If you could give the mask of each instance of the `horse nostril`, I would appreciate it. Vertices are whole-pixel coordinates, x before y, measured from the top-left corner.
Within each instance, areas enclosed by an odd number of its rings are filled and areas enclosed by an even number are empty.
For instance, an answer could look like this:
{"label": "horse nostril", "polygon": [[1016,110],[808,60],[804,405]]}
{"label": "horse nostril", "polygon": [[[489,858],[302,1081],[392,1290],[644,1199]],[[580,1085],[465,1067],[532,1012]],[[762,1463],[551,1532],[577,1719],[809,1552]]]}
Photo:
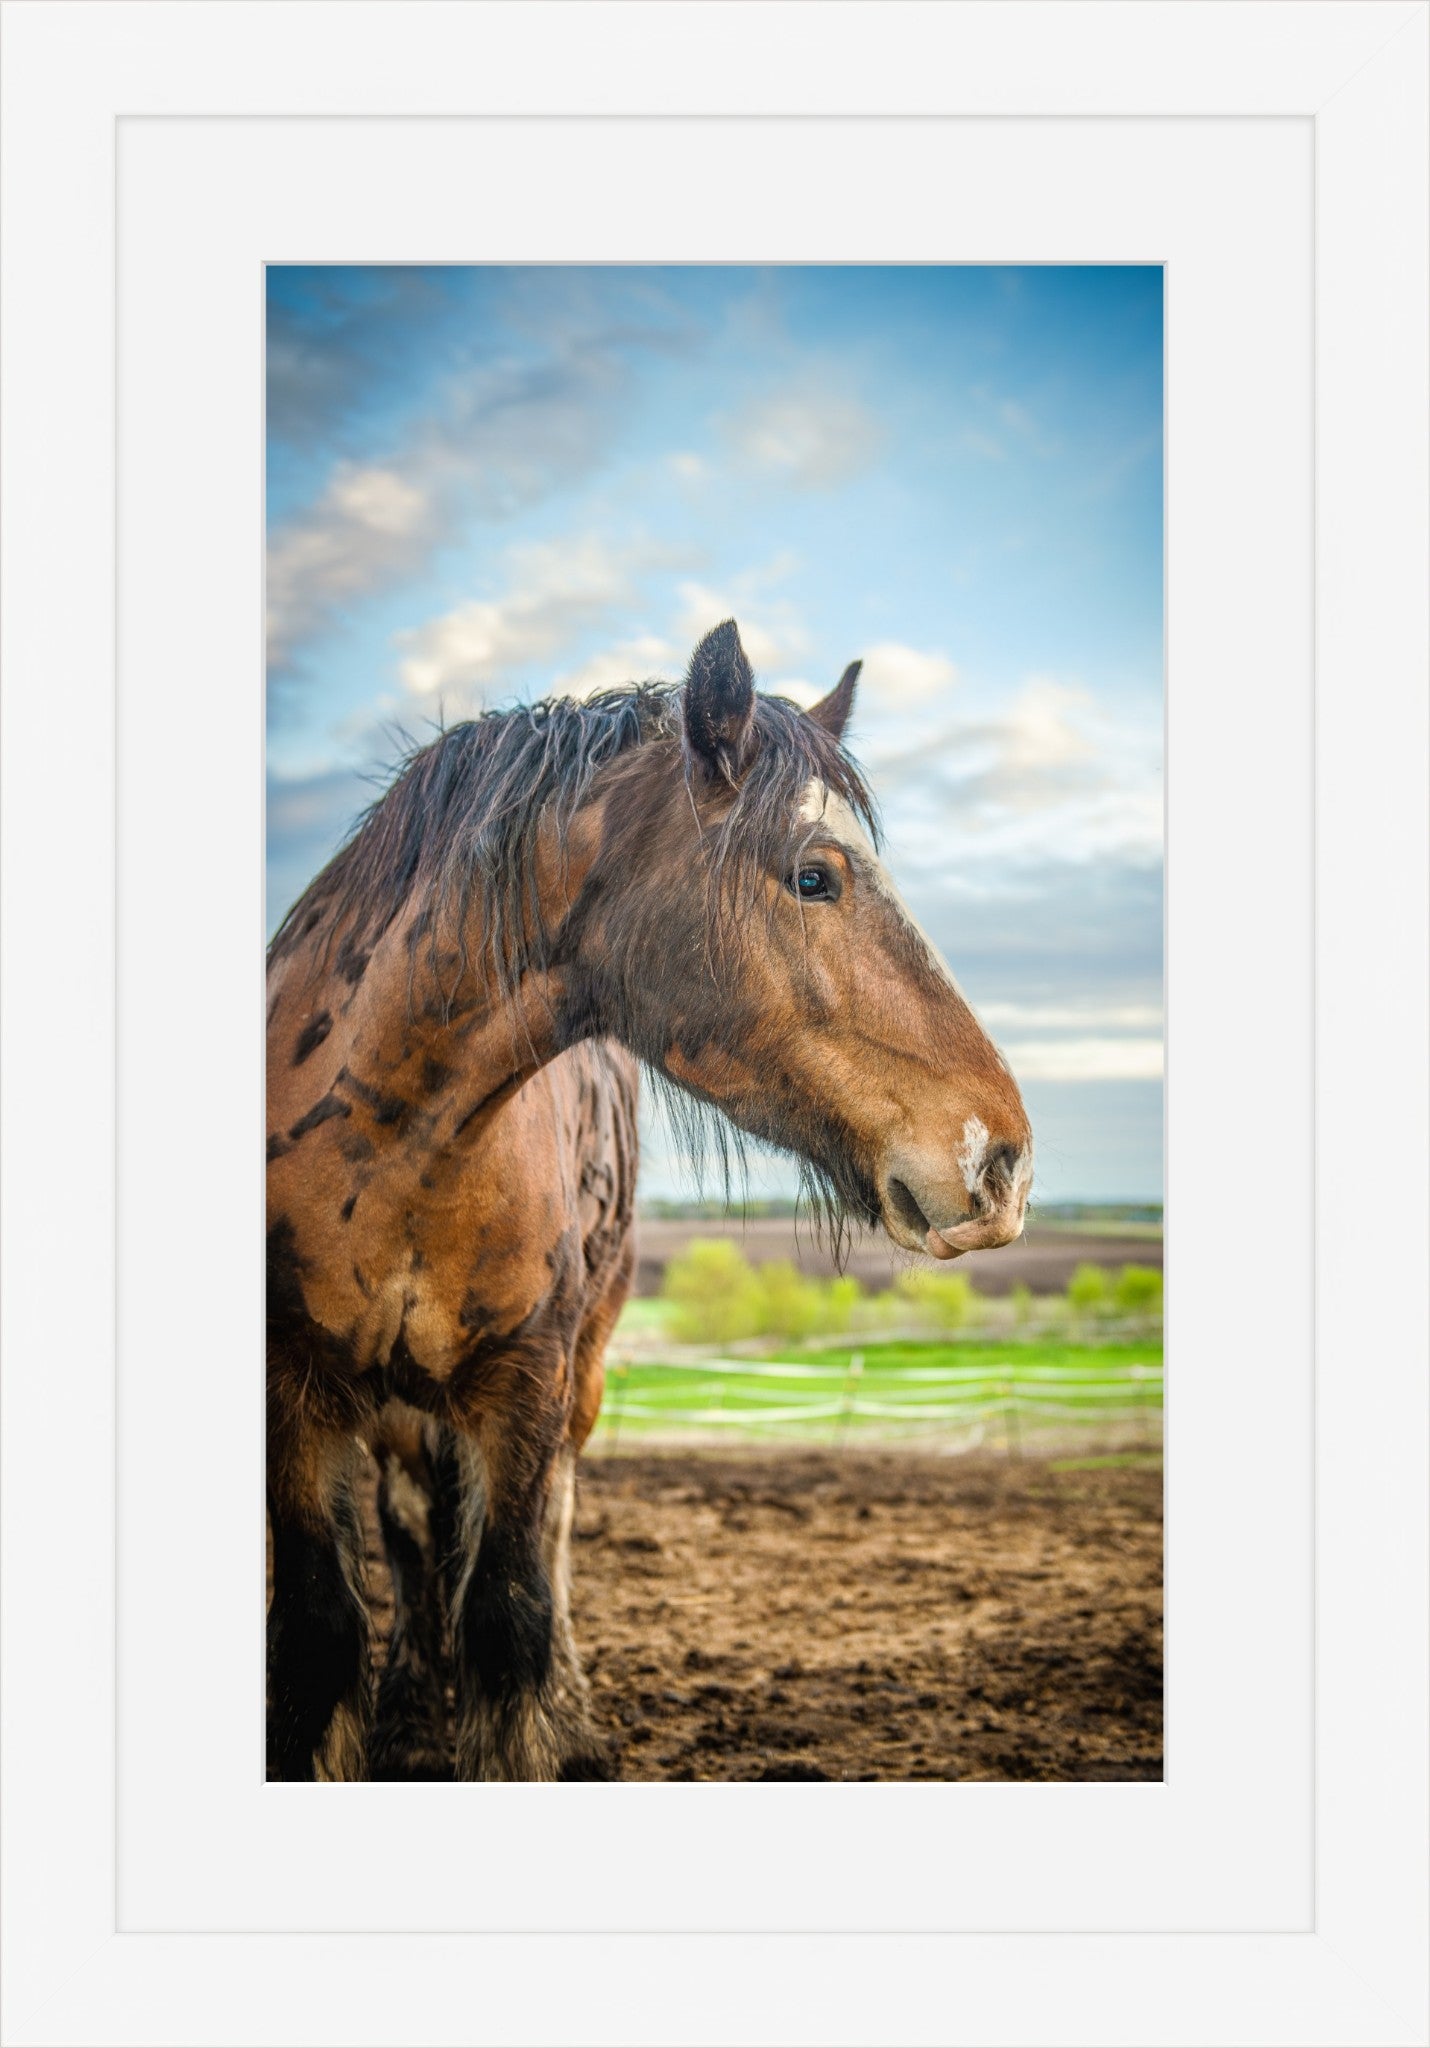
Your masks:
{"label": "horse nostril", "polygon": [[904,1224],[914,1229],[922,1236],[930,1227],[928,1219],[908,1185],[901,1179],[894,1177],[887,1183],[887,1194],[890,1206]]}
{"label": "horse nostril", "polygon": [[1006,1144],[991,1153],[987,1158],[985,1169],[985,1178],[1001,1178],[1011,1184],[1021,1156],[1019,1149],[1011,1144]]}

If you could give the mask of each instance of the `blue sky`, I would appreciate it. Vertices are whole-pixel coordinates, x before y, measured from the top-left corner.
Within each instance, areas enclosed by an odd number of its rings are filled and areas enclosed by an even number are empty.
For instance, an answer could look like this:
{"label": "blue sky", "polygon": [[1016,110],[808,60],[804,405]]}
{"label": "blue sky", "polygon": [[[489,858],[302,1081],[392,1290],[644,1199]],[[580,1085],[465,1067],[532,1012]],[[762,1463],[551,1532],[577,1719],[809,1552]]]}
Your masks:
{"label": "blue sky", "polygon": [[[367,777],[394,752],[393,727],[418,734],[486,705],[681,670],[699,633],[733,613],[763,686],[812,700],[858,655],[866,661],[852,743],[880,792],[894,873],[1020,1075],[1038,1138],[1041,1198],[1161,1198],[1162,719],[1162,297],[1158,268],[277,268],[268,271],[269,912],[274,924],[372,794]],[[688,1187],[661,1133],[647,1138],[646,1192]],[[757,1184],[782,1191],[793,1177],[773,1161]]]}

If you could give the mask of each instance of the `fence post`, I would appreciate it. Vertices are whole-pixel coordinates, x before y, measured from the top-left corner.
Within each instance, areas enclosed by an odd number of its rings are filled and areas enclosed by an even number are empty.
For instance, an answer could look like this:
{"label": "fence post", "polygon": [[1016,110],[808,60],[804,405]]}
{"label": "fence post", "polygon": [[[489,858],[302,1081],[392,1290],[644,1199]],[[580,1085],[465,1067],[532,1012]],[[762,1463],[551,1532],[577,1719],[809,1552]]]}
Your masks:
{"label": "fence post", "polygon": [[852,1417],[855,1396],[864,1361],[862,1352],[855,1352],[851,1354],[843,1392],[843,1405],[837,1425],[837,1445],[841,1450],[844,1446],[850,1421]]}

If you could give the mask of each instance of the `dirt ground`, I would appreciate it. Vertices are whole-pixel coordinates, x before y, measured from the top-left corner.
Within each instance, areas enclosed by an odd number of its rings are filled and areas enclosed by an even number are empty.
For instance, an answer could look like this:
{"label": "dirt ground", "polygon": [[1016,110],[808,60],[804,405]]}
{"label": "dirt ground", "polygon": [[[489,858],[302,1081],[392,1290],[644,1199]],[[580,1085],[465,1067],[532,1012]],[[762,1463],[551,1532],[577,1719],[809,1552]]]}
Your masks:
{"label": "dirt ground", "polygon": [[[1039,1228],[1035,1223],[1013,1245],[965,1255],[956,1267],[981,1293],[1002,1297],[1020,1282],[1037,1294],[1061,1293],[1078,1264],[1085,1261],[1115,1269],[1129,1263],[1162,1268],[1164,1244],[1160,1236]],[[638,1263],[635,1292],[642,1297],[658,1294],[665,1265],[694,1238],[730,1237],[752,1264],[787,1259],[810,1276],[827,1277],[837,1270],[829,1247],[813,1236],[809,1225],[785,1218],[727,1218],[697,1221],[642,1216],[637,1223]],[[883,1233],[862,1232],[853,1235],[846,1270],[871,1289],[886,1289],[911,1262]]]}
{"label": "dirt ground", "polygon": [[[1162,1550],[1160,1466],[1061,1470],[1044,1460],[861,1449],[854,1451],[645,1452],[583,1460],[573,1554],[574,1620],[613,1774],[625,1780],[1159,1780],[1162,1770]],[[371,1514],[370,1562],[381,1627],[388,1594]]]}

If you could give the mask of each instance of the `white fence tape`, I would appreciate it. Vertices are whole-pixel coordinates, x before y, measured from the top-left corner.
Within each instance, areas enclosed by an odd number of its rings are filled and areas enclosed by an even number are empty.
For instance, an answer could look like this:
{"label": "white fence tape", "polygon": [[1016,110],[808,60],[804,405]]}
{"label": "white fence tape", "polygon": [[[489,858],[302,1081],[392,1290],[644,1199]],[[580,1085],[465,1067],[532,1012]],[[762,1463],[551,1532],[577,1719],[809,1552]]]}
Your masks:
{"label": "white fence tape", "polygon": [[[925,1429],[938,1423],[964,1430],[990,1420],[1099,1423],[1121,1416],[1147,1424],[1163,1402],[1163,1370],[1159,1361],[1075,1366],[1023,1365],[1013,1356],[991,1365],[882,1367],[864,1374],[865,1354],[857,1353],[847,1362],[832,1359],[827,1365],[763,1360],[689,1358],[636,1366],[639,1386],[627,1394],[628,1364],[612,1366],[599,1436],[610,1444],[618,1435],[622,1420],[671,1428],[758,1431],[774,1425],[868,1423]],[[655,1378],[677,1374],[678,1399],[652,1398]],[[811,1379],[824,1384],[801,1395],[799,1389]]]}
{"label": "white fence tape", "polygon": [[[673,1359],[653,1363],[639,1362],[638,1370],[700,1374],[727,1374],[753,1378],[818,1378],[826,1381],[843,1376],[849,1368],[833,1360],[827,1365],[789,1362],[703,1358]],[[1053,1379],[1061,1383],[1082,1383],[1081,1368],[1065,1369],[1053,1366],[1025,1366],[1011,1359],[1005,1363],[962,1366],[876,1368],[882,1381],[918,1381],[1003,1380],[1012,1375],[1020,1380]],[[1146,1376],[1160,1381],[1163,1371],[1161,1364],[1131,1364],[1114,1370],[1134,1381]],[[620,1371],[629,1369],[623,1364],[613,1369]]]}

